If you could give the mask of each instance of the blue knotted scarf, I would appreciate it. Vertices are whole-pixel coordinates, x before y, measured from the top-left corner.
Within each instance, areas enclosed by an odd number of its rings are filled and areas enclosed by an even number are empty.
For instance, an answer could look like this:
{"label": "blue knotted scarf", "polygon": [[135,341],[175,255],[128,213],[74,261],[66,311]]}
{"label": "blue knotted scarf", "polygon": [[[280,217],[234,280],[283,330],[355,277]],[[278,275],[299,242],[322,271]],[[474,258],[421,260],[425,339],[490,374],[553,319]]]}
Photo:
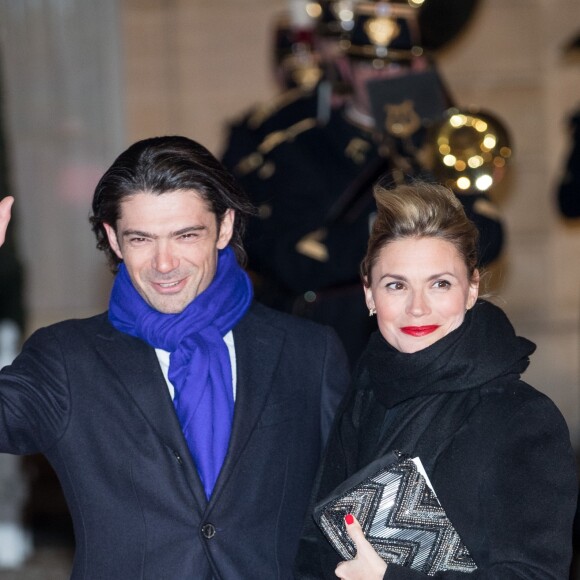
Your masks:
{"label": "blue knotted scarf", "polygon": [[251,283],[247,275],[237,262],[233,250],[229,246],[219,252],[216,274],[207,289],[197,296],[182,312],[175,314],[161,313],[148,305],[133,286],[125,266],[121,264],[112,289],[109,307],[109,321],[120,331],[143,340],[155,348],[159,348],[170,352],[169,379],[175,389],[174,404],[178,418],[208,498],[210,497],[227,452],[230,437],[234,406],[232,372],[228,349],[223,338],[245,314],[250,305],[253,295]]}

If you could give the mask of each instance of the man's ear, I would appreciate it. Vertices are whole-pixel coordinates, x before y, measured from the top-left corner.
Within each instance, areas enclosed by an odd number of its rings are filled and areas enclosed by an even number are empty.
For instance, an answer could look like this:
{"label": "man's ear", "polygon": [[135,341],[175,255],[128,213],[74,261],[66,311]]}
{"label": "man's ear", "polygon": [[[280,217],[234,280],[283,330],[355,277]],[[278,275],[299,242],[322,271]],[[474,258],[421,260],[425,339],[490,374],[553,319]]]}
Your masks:
{"label": "man's ear", "polygon": [[111,248],[118,258],[122,260],[123,258],[120,246],[117,237],[116,231],[111,225],[107,223],[103,223],[104,228]]}
{"label": "man's ear", "polygon": [[225,212],[220,224],[219,225],[219,233],[218,237],[217,244],[218,249],[223,249],[227,246],[231,239],[233,234],[233,230],[235,218],[235,210],[230,208]]}

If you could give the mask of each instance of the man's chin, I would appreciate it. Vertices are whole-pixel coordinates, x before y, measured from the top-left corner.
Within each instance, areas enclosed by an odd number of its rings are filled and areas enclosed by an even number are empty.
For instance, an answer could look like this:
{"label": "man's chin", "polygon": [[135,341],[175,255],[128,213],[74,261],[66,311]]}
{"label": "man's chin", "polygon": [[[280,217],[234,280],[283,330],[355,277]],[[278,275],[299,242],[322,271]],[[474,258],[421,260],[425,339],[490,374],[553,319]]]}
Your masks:
{"label": "man's chin", "polygon": [[147,298],[146,300],[150,307],[159,312],[165,314],[179,314],[187,307],[191,300],[186,300],[182,297],[175,297],[173,298],[168,296],[161,298],[157,297],[152,300]]}

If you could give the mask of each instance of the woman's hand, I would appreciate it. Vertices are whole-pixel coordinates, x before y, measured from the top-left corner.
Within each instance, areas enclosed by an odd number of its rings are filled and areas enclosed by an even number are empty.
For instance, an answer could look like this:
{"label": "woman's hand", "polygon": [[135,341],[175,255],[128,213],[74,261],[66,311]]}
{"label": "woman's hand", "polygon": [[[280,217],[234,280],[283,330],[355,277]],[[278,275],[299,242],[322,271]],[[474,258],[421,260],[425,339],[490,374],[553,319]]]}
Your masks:
{"label": "woman's hand", "polygon": [[5,237],[8,224],[10,220],[11,212],[11,208],[14,201],[14,197],[8,196],[0,201],[0,246],[2,246],[5,240]]}
{"label": "woman's hand", "polygon": [[347,532],[354,543],[357,551],[357,555],[353,560],[339,563],[335,571],[336,576],[344,580],[381,580],[384,576],[387,566],[386,562],[379,556],[372,546],[366,539],[359,523],[350,513],[345,518]]}

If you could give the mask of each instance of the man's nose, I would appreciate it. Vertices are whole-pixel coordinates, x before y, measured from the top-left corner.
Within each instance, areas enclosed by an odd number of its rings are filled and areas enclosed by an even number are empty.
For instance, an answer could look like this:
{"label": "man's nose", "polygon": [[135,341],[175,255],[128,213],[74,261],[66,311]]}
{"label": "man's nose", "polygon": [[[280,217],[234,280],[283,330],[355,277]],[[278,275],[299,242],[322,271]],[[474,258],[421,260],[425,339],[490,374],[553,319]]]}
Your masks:
{"label": "man's nose", "polygon": [[171,245],[165,242],[160,242],[157,244],[153,266],[158,272],[169,272],[177,268],[179,264],[179,260],[172,250]]}

